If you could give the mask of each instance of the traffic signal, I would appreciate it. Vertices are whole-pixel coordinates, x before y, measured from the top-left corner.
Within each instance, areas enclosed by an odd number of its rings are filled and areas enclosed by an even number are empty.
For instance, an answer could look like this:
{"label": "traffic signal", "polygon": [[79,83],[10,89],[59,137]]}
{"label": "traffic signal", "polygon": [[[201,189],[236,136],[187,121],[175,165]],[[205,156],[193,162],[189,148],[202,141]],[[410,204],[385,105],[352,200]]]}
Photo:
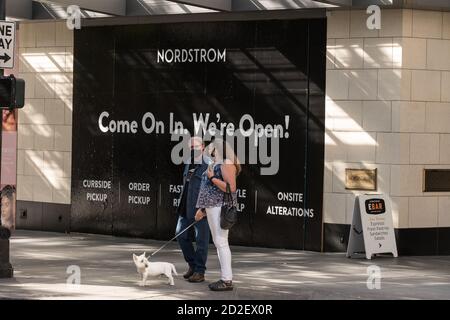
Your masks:
{"label": "traffic signal", "polygon": [[0,76],[0,109],[8,109],[21,108],[24,106],[25,86],[25,81],[22,79],[15,78],[13,74],[8,76]]}

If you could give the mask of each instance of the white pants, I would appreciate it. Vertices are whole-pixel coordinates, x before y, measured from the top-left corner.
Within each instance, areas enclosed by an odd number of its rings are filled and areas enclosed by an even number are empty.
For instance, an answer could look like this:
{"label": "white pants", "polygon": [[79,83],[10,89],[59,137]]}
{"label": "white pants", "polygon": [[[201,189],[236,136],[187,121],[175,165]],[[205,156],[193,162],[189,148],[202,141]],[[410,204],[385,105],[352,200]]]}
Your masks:
{"label": "white pants", "polygon": [[210,228],[214,243],[216,247],[221,269],[221,279],[225,281],[232,281],[231,253],[230,248],[228,242],[228,230],[225,230],[220,227],[220,221],[221,207],[214,207],[212,208],[206,208],[207,218],[208,223]]}

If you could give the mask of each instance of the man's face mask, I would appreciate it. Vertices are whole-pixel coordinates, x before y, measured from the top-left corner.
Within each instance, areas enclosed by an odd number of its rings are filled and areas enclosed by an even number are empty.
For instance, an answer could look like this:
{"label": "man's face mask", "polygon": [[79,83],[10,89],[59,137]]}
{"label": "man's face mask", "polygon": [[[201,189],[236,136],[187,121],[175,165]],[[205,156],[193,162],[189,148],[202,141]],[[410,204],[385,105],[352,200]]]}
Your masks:
{"label": "man's face mask", "polygon": [[190,160],[191,158],[191,163],[196,163],[200,161],[199,157],[201,156],[202,152],[202,150],[200,148],[194,147],[191,149]]}

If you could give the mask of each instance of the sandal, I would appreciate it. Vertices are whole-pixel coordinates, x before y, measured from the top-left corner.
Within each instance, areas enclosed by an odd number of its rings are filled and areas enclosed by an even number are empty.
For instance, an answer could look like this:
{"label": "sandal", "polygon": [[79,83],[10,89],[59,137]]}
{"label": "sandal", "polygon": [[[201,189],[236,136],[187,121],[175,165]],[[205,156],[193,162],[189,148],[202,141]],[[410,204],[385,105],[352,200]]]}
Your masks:
{"label": "sandal", "polygon": [[219,280],[219,281],[212,283],[208,285],[210,290],[215,291],[228,291],[233,290],[233,288],[232,281],[228,281],[226,282],[222,280]]}

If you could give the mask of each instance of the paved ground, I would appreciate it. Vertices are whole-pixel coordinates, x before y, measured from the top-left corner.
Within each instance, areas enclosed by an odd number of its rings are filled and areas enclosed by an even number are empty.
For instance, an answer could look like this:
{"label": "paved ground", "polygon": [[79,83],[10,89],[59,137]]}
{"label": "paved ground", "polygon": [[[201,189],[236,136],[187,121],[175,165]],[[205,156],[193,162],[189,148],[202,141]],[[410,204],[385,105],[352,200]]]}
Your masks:
{"label": "paved ground", "polygon": [[[232,247],[235,290],[231,292],[219,293],[209,291],[206,283],[194,284],[188,283],[180,276],[176,277],[174,287],[168,286],[163,278],[152,280],[146,288],[138,287],[138,276],[131,257],[131,253],[151,252],[160,246],[163,242],[148,240],[81,234],[64,234],[41,232],[17,231],[11,240],[11,261],[15,270],[15,279],[0,279],[0,298],[25,299],[450,299],[450,256],[442,257],[401,257],[396,259],[389,256],[378,257],[370,261],[363,259],[347,259],[344,254],[325,254],[310,252],[242,247]],[[175,241],[155,256],[155,260],[173,262],[181,275],[186,267]],[[368,290],[367,285],[367,267],[375,264],[381,268],[381,289]],[[219,276],[217,255],[212,245],[208,261],[207,280],[215,280]],[[81,283],[79,287],[67,285],[66,281],[69,276],[66,269],[71,265],[78,265],[81,271]]]}

